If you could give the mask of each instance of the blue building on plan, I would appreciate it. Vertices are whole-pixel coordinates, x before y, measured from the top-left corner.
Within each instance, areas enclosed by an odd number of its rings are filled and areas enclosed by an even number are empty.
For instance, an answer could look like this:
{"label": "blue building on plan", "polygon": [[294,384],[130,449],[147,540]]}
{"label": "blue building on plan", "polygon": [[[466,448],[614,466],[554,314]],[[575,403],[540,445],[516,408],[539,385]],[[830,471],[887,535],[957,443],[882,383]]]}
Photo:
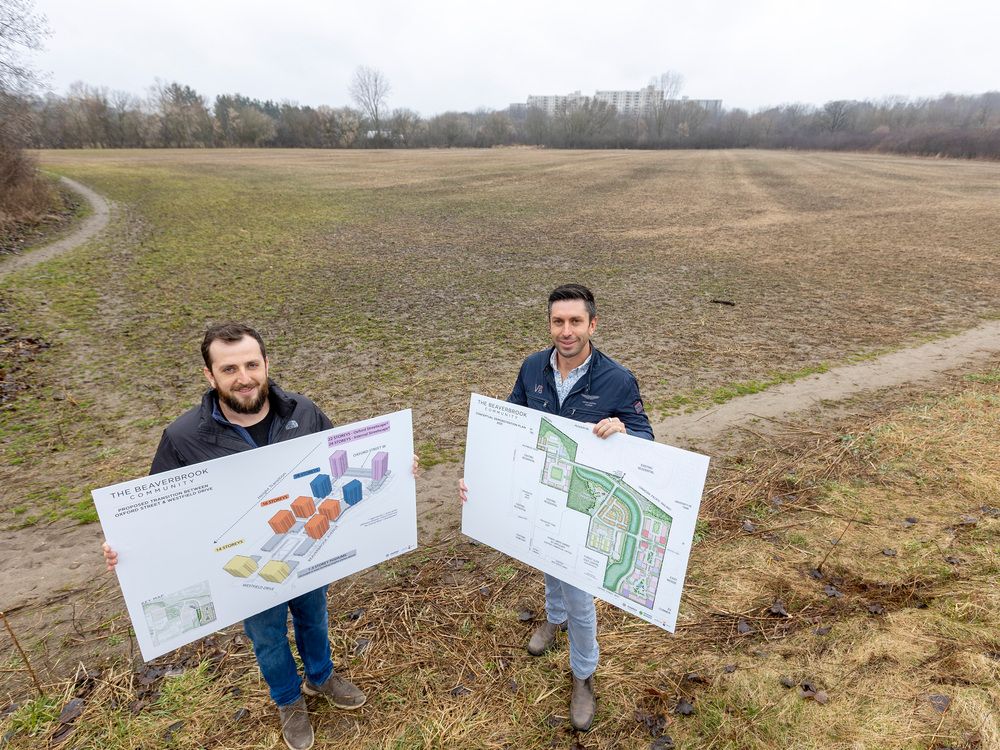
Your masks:
{"label": "blue building on plan", "polygon": [[332,492],[332,483],[329,475],[325,474],[319,474],[311,480],[310,485],[311,490],[314,497],[319,499],[327,497]]}
{"label": "blue building on plan", "polygon": [[354,479],[344,485],[343,490],[344,500],[348,505],[353,506],[362,500],[362,485],[360,481],[356,479]]}

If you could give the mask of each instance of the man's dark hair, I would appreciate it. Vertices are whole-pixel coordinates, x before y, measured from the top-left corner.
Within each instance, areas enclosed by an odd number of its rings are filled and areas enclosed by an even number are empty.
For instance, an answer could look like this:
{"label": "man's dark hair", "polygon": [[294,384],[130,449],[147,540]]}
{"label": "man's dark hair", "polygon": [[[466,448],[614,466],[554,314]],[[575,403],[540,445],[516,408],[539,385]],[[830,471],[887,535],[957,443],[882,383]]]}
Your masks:
{"label": "man's dark hair", "polygon": [[210,371],[212,366],[209,350],[211,344],[218,339],[227,343],[237,343],[247,336],[254,338],[259,344],[262,357],[266,358],[265,346],[261,336],[256,330],[244,324],[233,322],[212,325],[206,332],[201,347],[201,352],[206,366]]}
{"label": "man's dark hair", "polygon": [[548,310],[550,317],[553,303],[558,301],[573,300],[580,300],[584,302],[588,312],[589,319],[593,319],[597,314],[595,298],[592,292],[587,288],[579,284],[570,283],[562,285],[553,290],[549,296],[548,301]]}

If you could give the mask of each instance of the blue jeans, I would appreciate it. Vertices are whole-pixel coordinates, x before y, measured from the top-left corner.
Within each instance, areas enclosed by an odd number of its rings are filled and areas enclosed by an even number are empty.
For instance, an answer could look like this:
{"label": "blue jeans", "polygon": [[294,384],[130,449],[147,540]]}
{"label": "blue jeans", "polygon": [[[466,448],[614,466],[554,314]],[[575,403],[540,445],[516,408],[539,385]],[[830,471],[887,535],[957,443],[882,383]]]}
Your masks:
{"label": "blue jeans", "polygon": [[599,648],[596,637],[597,633],[596,609],[593,596],[550,575],[545,573],[545,603],[548,622],[555,624],[567,623],[570,651],[570,667],[574,675],[579,679],[585,679],[591,676],[596,669],[599,657]]}
{"label": "blue jeans", "polygon": [[333,673],[329,641],[326,587],[324,586],[252,616],[243,621],[244,629],[252,643],[260,670],[269,687],[270,696],[278,706],[290,705],[300,697],[301,681],[288,641],[287,615],[291,612],[296,645],[306,676],[312,684],[320,685]]}

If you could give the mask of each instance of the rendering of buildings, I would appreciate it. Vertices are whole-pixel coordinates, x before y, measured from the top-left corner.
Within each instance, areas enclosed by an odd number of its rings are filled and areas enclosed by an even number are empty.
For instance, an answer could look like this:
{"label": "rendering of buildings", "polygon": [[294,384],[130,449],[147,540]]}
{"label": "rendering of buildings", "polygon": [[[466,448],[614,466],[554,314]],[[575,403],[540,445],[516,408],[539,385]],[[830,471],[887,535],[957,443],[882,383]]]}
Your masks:
{"label": "rendering of buildings", "polygon": [[375,454],[372,463],[372,478],[373,482],[377,482],[383,478],[387,471],[388,467],[388,453],[384,451],[380,451]]}
{"label": "rendering of buildings", "polygon": [[348,468],[348,464],[346,451],[342,450],[338,450],[331,455],[329,460],[331,473],[334,480],[338,479],[345,474]]}
{"label": "rendering of buildings", "polygon": [[313,539],[319,539],[330,529],[330,522],[326,515],[321,513],[315,515],[306,522],[305,526],[305,530],[308,536]]}
{"label": "rendering of buildings", "polygon": [[292,512],[286,509],[277,512],[269,521],[269,525],[276,534],[282,534],[287,532],[294,526],[295,518]]}
{"label": "rendering of buildings", "polygon": [[261,577],[273,583],[281,583],[291,574],[291,568],[286,562],[275,560],[271,560],[263,566],[260,572]]}
{"label": "rendering of buildings", "polygon": [[362,500],[362,485],[360,481],[356,479],[354,479],[344,485],[343,490],[344,500],[349,506],[353,506]]}
{"label": "rendering of buildings", "polygon": [[299,496],[291,505],[292,512],[299,518],[308,518],[315,513],[315,504],[312,497],[306,496]]}
{"label": "rendering of buildings", "polygon": [[257,571],[257,562],[253,558],[241,555],[236,555],[223,567],[225,571],[236,577],[248,577]]}
{"label": "rendering of buildings", "polygon": [[331,522],[336,520],[340,514],[340,502],[334,499],[329,499],[320,504],[318,511],[322,514]]}
{"label": "rendering of buildings", "polygon": [[315,498],[319,499],[327,497],[332,492],[332,484],[330,476],[326,474],[318,474],[310,483],[310,487]]}
{"label": "rendering of buildings", "polygon": [[[336,450],[329,456],[330,474],[323,474],[320,467],[312,467],[295,474],[293,478],[304,483],[308,480],[311,495],[298,495],[284,508],[274,511],[267,522],[272,535],[260,544],[259,550],[268,556],[262,560],[262,555],[235,555],[223,566],[225,571],[237,578],[249,578],[255,575],[271,584],[281,584],[294,574],[300,564],[311,560],[332,533],[335,524],[349,508],[362,502],[365,492],[376,493],[391,477],[389,470],[389,455],[387,451],[376,451],[368,464],[368,454],[362,452],[356,457],[360,465],[351,468],[346,450]],[[267,500],[263,505],[288,500],[290,493]],[[342,483],[343,500],[330,497]]]}

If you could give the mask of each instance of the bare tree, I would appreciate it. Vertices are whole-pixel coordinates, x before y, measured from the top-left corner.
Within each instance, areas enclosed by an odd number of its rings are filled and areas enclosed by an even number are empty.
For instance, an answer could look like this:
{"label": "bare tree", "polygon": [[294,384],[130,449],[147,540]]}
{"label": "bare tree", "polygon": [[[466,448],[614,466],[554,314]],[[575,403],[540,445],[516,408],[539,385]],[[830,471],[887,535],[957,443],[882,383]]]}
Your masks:
{"label": "bare tree", "polygon": [[666,134],[675,113],[677,102],[677,97],[683,85],[683,76],[679,73],[672,71],[667,71],[657,76],[652,76],[649,86],[657,95],[645,113],[646,127],[646,132],[650,134],[656,142],[662,142]]}
{"label": "bare tree", "polygon": [[23,51],[40,49],[42,39],[49,34],[44,16],[37,15],[34,11],[32,0],[4,0],[0,5],[0,93],[7,94],[23,93],[37,83],[37,75],[33,69],[22,60]]}
{"label": "bare tree", "polygon": [[651,85],[663,92],[663,96],[665,100],[676,99],[683,86],[684,80],[683,75],[674,71],[665,71],[651,81]]}
{"label": "bare tree", "polygon": [[37,76],[33,68],[22,59],[25,51],[40,49],[42,39],[48,34],[44,17],[35,14],[32,0],[1,0],[0,5],[0,231],[11,220],[31,220],[41,214],[53,199],[45,182],[38,177],[32,160],[22,149],[27,144],[32,125],[32,116],[27,105],[27,95],[37,83]]}
{"label": "bare tree", "polygon": [[376,69],[365,66],[359,66],[355,71],[349,90],[351,98],[370,120],[377,139],[381,137],[381,120],[391,88],[388,80],[382,72]]}

